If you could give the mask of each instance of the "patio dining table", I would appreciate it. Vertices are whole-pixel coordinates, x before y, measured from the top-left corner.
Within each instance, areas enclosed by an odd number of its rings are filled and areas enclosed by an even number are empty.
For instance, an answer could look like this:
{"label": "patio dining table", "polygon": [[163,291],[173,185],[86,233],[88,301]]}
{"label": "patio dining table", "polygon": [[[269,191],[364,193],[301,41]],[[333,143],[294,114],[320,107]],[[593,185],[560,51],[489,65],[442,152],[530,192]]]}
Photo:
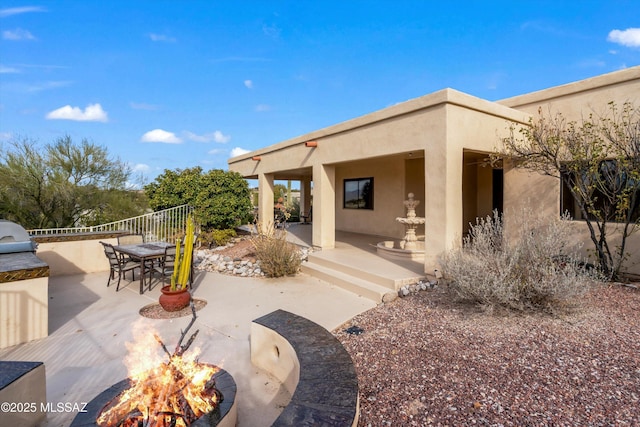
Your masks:
{"label": "patio dining table", "polygon": [[134,261],[139,261],[140,265],[140,294],[143,294],[144,290],[144,281],[146,264],[147,262],[162,259],[165,255],[165,249],[175,245],[165,242],[147,242],[149,243],[117,245],[113,247],[115,251],[121,254],[127,255]]}

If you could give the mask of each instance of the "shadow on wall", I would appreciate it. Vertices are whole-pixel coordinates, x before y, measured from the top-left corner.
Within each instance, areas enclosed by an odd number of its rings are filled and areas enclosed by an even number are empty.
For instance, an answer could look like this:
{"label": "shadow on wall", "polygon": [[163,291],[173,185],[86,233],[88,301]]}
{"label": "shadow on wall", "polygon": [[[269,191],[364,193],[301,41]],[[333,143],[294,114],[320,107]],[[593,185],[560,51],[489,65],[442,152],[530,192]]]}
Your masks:
{"label": "shadow on wall", "polygon": [[[47,336],[47,305],[25,290],[14,290],[0,288],[0,318],[2,321],[0,327],[0,348],[26,342]],[[22,283],[24,281],[19,281],[8,284],[2,284],[5,288],[10,285],[13,287]]]}
{"label": "shadow on wall", "polygon": [[[37,251],[36,256],[49,265],[49,276],[63,276],[86,273],[86,271],[82,269],[72,262],[61,256],[54,250],[46,250],[42,251]],[[109,271],[109,265],[106,257],[103,255],[106,270]]]}

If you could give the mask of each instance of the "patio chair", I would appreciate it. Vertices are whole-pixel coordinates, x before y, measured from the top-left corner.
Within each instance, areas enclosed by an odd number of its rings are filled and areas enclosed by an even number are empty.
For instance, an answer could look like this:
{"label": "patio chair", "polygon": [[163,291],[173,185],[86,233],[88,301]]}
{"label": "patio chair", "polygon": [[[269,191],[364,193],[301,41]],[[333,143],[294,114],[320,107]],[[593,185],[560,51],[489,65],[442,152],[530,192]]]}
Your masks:
{"label": "patio chair", "polygon": [[[143,234],[129,234],[127,235],[122,235],[117,237],[118,245],[123,245],[142,244],[144,243]],[[128,255],[121,254],[124,260],[136,261],[140,262],[139,258]]]}
{"label": "patio chair", "polygon": [[[118,280],[116,290],[117,292],[119,289],[119,285],[122,278],[128,270],[132,272],[132,280],[135,279],[135,269],[140,267],[140,263],[129,259],[126,259],[117,253],[112,245],[104,242],[100,242],[103,246],[105,254],[109,261],[110,271],[107,283],[107,287],[111,285],[111,281],[115,279],[115,275],[117,272]],[[140,274],[144,274],[142,271]]]}
{"label": "patio chair", "polygon": [[171,276],[174,270],[176,257],[176,246],[170,246],[165,248],[165,252],[164,257],[160,259],[158,263],[152,267],[151,274],[155,273],[159,273],[161,277],[164,286],[166,282],[166,278]]}
{"label": "patio chair", "polygon": [[[171,277],[173,273],[175,268],[176,252],[176,246],[170,246],[165,249],[165,255],[160,261],[157,265],[153,266],[151,271],[160,274],[164,286],[166,283],[166,278]],[[191,288],[193,281],[194,271],[193,256],[191,260],[189,279],[188,277],[188,287]],[[184,247],[181,247],[181,257],[184,253]],[[195,248],[196,244],[194,239],[194,255],[195,253]]]}
{"label": "patio chair", "polygon": [[312,209],[310,209],[309,212],[303,212],[300,214],[300,218],[303,220],[303,224],[310,224],[312,220]]}
{"label": "patio chair", "polygon": [[118,245],[137,244],[141,244],[144,243],[143,235],[141,234],[130,234],[126,235],[122,235],[117,237],[118,243]]}

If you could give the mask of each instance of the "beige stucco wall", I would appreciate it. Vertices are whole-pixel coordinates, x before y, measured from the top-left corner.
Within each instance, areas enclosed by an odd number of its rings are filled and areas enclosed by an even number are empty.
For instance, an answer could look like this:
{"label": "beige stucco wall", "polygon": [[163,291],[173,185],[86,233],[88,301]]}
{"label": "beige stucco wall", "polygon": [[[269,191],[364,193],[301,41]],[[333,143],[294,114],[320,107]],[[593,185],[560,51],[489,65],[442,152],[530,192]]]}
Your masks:
{"label": "beige stucco wall", "polygon": [[[425,190],[427,203],[425,213],[427,220],[425,227],[425,271],[432,271],[433,266],[437,266],[440,255],[460,242],[464,231],[463,186],[463,150],[487,152],[494,151],[501,136],[507,136],[509,122],[525,123],[528,119],[528,115],[517,111],[505,110],[494,104],[474,98],[467,103],[447,103],[446,120],[442,127],[446,130],[446,137],[435,144],[427,144],[425,151]],[[435,166],[430,159],[438,162]]]}
{"label": "beige stucco wall", "polygon": [[[628,101],[640,107],[640,66],[625,70],[597,77],[576,83],[500,101],[500,103],[530,112],[536,116],[539,108],[545,114],[560,112],[567,120],[578,121],[592,113],[601,114],[607,112],[609,102],[613,101],[620,106]],[[505,206],[513,212],[528,206],[543,216],[560,216],[560,181],[555,178],[506,167],[505,172]],[[629,258],[623,270],[640,275],[640,232],[634,234],[627,242]],[[582,242],[584,256],[590,255],[594,246],[589,237],[588,229],[583,221],[576,221],[572,224],[576,240]],[[615,244],[620,235],[614,230],[616,225],[612,224],[614,229],[610,230],[612,242]],[[508,210],[505,216],[508,231],[515,222],[508,215]]]}
{"label": "beige stucco wall", "polygon": [[86,240],[68,241],[45,243],[39,243],[36,255],[50,266],[50,276],[59,276],[98,272],[109,270],[109,264],[100,241],[112,244],[117,246],[117,238],[106,238],[98,240]]}
{"label": "beige stucco wall", "polygon": [[35,278],[4,283],[0,283],[0,348],[11,346],[48,336],[48,277]]}
{"label": "beige stucco wall", "polygon": [[[403,159],[399,157],[389,159],[381,158],[364,161],[341,164],[336,167],[336,195],[335,199],[336,219],[336,230],[377,235],[400,239],[404,233],[404,227],[395,221],[396,217],[404,216],[403,197],[404,192],[403,183],[397,179],[405,174],[405,164]],[[374,209],[347,209],[343,208],[344,192],[344,179],[367,178],[372,176],[374,180]]]}
{"label": "beige stucco wall", "polygon": [[640,79],[640,65],[623,70],[598,76],[580,81],[506,99],[496,102],[503,105],[536,115],[540,106],[545,114],[549,111],[556,112],[560,111],[567,120],[580,120],[583,116],[587,116],[591,113],[599,114],[607,111],[607,104],[613,100],[619,105],[627,101],[640,105],[640,93],[638,87]]}

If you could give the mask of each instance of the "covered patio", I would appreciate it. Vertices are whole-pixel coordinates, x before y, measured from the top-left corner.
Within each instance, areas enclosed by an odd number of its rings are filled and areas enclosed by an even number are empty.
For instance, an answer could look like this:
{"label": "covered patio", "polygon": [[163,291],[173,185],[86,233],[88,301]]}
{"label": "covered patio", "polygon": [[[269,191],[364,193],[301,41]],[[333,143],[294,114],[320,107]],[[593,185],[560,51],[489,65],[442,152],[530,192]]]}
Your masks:
{"label": "covered patio", "polygon": [[312,198],[313,218],[310,243],[313,247],[327,252],[340,250],[340,232],[382,236],[379,240],[402,239],[405,228],[394,219],[407,213],[403,204],[411,192],[420,203],[415,213],[426,220],[416,233],[424,237],[424,259],[420,275],[432,274],[439,264],[439,256],[461,239],[470,216],[484,214],[484,189],[502,194],[502,182],[492,183],[473,167],[480,157],[492,152],[502,132],[507,132],[509,123],[526,123],[528,118],[526,113],[450,89],[440,91],[411,100],[230,159],[229,169],[258,182],[258,209],[260,218],[270,218],[273,212],[274,184],[275,180],[300,180],[301,211],[308,212]]}

